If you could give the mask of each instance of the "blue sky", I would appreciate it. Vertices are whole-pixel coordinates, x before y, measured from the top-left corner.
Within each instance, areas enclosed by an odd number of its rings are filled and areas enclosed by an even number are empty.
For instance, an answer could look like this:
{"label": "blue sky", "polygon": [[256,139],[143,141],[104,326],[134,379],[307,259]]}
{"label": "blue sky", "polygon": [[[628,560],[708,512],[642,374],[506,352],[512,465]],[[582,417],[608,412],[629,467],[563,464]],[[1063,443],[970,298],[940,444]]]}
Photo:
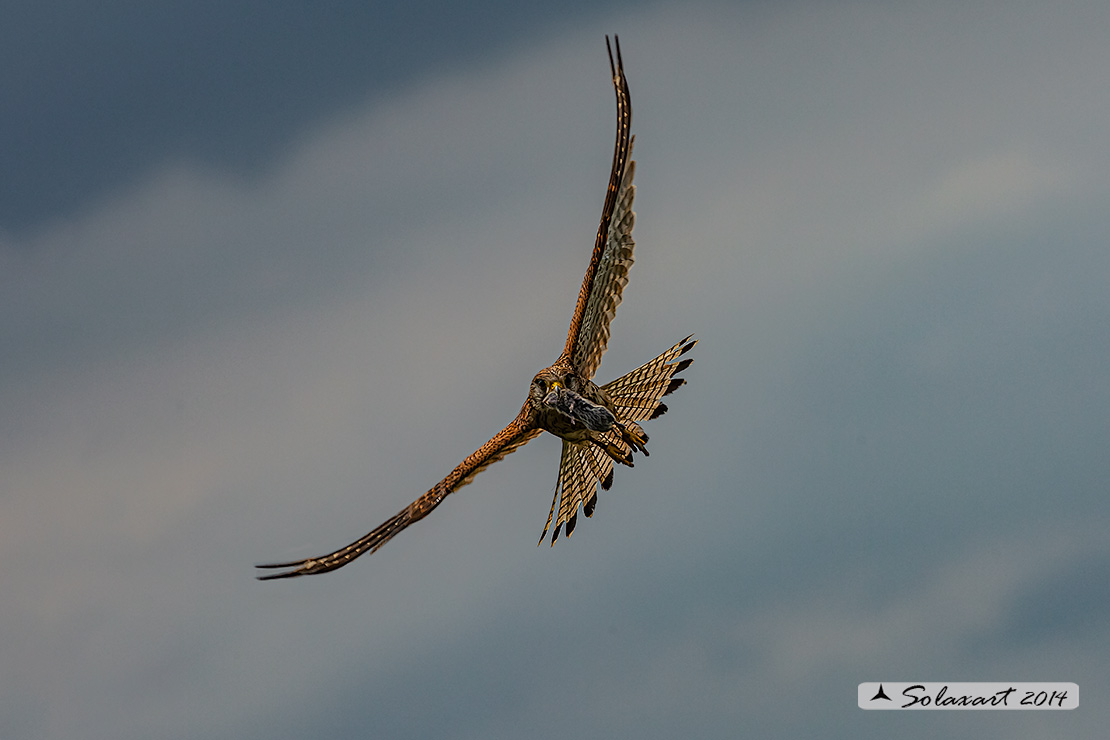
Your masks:
{"label": "blue sky", "polygon": [[[1099,3],[576,4],[525,11],[491,2],[461,12],[430,1],[400,12],[360,4],[238,3],[14,6],[0,33],[0,167],[0,664],[3,738],[694,737],[1090,738],[1106,727],[1110,615],[1110,416],[1109,183],[1107,10]],[[589,253],[609,169],[614,113],[603,34],[620,33],[633,99],[637,166],[637,259],[598,379],[610,380],[696,331],[696,360],[666,416],[649,424],[652,454],[617,480],[570,540],[536,549],[557,472],[558,442],[543,437],[499,463],[377,554],[331,575],[274,583],[255,582],[252,564],[323,554],[366,532],[431,486],[516,414],[533,373],[557,356]],[[1065,713],[869,713],[855,708],[855,685],[873,680],[1076,681],[1081,709]]]}

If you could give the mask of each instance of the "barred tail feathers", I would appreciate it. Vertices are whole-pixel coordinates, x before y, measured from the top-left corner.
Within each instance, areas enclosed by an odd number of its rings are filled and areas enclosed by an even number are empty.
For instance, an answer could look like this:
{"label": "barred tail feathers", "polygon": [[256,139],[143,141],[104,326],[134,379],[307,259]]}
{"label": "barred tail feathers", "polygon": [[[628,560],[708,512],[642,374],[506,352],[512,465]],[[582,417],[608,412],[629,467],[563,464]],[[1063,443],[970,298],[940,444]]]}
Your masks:
{"label": "barred tail feathers", "polygon": [[698,340],[691,341],[692,335],[683,339],[665,352],[641,366],[601,387],[617,408],[617,416],[622,421],[636,422],[656,418],[666,412],[667,408],[660,400],[680,387],[687,381],[676,376],[694,362],[692,358],[675,361],[694,347]]}
{"label": "barred tail feathers", "polygon": [[614,460],[604,451],[591,443],[579,443],[563,440],[558,479],[551,508],[538,544],[542,544],[554,518],[555,526],[551,539],[553,546],[564,526],[567,537],[572,534],[577,522],[577,513],[580,505],[587,517],[592,516],[596,502],[598,484],[605,491],[612,485]]}
{"label": "barred tail feathers", "polygon": [[554,520],[555,527],[550,540],[553,546],[563,528],[569,538],[577,523],[577,513],[580,505],[587,517],[591,516],[596,505],[599,483],[602,490],[609,490],[613,480],[614,460],[631,466],[633,451],[646,453],[647,436],[637,422],[658,417],[668,409],[660,400],[683,385],[685,380],[676,376],[693,362],[692,358],[678,359],[697,345],[690,335],[651,361],[601,387],[616,408],[618,422],[595,443],[580,443],[563,440],[558,479],[551,508],[539,541],[541,545]]}

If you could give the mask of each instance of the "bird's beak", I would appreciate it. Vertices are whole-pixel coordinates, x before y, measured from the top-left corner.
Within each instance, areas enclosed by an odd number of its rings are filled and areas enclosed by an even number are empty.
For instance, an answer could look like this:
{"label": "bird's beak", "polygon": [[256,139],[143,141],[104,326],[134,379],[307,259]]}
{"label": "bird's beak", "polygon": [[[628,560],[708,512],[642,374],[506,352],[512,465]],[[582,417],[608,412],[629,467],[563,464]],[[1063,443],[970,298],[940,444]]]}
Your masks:
{"label": "bird's beak", "polygon": [[552,390],[556,390],[562,388],[562,384],[560,382],[556,381],[551,384],[550,389]]}

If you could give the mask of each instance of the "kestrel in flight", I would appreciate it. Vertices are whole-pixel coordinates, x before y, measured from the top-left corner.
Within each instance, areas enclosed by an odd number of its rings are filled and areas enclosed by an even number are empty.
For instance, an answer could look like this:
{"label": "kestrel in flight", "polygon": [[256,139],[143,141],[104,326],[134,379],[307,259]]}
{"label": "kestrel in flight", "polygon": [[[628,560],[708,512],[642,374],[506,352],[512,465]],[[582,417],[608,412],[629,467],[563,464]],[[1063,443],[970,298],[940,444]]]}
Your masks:
{"label": "kestrel in flight", "polygon": [[596,507],[598,488],[608,491],[613,481],[614,462],[633,467],[633,452],[647,453],[647,436],[638,422],[660,416],[668,410],[661,400],[686,382],[676,376],[693,362],[691,358],[679,359],[697,344],[687,337],[657,357],[614,381],[599,387],[591,380],[607,347],[611,323],[627,282],[635,245],[632,236],[635,162],[629,159],[634,138],[630,136],[631,104],[617,37],[616,62],[606,37],[617,108],[617,131],[610,178],[594,250],[581,287],[564,348],[555,363],[535,374],[524,406],[512,422],[459,465],[429,491],[362,538],[328,555],[292,562],[262,565],[256,567],[292,569],[258,577],[263,581],[329,572],[344,566],[365,553],[374,552],[405,528],[428,515],[450,494],[472,481],[479,473],[545,431],[562,438],[562,450],[554,499],[540,541],[541,545],[554,519],[553,546],[563,528],[568,538],[575,529],[579,507],[588,518]]}

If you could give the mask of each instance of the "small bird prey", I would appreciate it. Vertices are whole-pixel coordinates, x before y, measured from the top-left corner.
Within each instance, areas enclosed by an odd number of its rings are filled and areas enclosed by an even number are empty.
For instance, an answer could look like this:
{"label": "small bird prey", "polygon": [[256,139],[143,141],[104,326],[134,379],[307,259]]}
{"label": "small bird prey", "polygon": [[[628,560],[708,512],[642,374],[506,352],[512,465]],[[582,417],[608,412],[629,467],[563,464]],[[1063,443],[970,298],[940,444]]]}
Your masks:
{"label": "small bird prey", "polygon": [[661,400],[686,382],[676,375],[692,364],[692,358],[679,359],[697,344],[688,336],[662,354],[618,379],[599,387],[591,380],[607,347],[611,321],[620,302],[633,260],[633,210],[635,161],[629,161],[634,138],[630,136],[631,104],[618,40],[615,36],[616,61],[606,36],[611,73],[616,94],[617,130],[611,173],[593,253],[580,290],[564,348],[555,363],[535,374],[524,406],[510,424],[461,463],[429,491],[362,538],[328,555],[292,562],[262,565],[258,568],[291,569],[258,577],[263,581],[329,572],[344,566],[365,553],[374,552],[405,528],[428,515],[450,494],[472,481],[479,473],[545,431],[562,438],[562,451],[554,499],[539,542],[543,542],[553,520],[552,546],[563,529],[569,538],[575,528],[579,509],[591,517],[597,502],[598,489],[607,490],[612,486],[614,463],[633,467],[633,452],[646,452],[647,436],[638,422],[661,416],[668,408]]}

